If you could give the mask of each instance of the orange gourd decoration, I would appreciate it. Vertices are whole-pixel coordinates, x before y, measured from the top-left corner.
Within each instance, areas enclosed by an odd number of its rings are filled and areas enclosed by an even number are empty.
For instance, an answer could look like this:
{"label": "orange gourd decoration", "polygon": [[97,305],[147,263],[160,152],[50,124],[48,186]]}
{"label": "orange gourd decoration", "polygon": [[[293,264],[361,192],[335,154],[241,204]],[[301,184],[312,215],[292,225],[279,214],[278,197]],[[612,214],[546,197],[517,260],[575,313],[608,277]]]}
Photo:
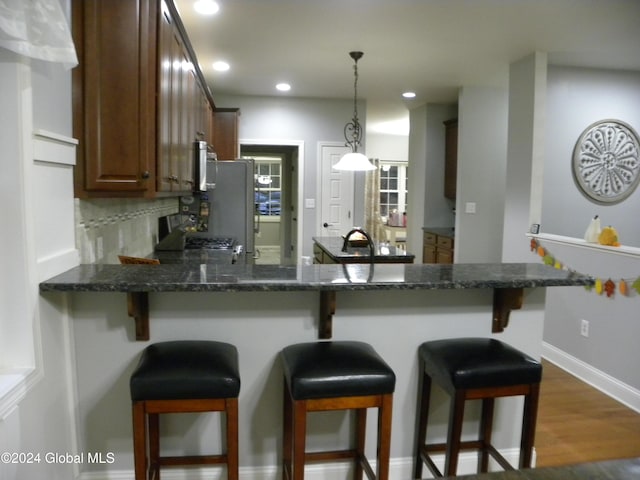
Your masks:
{"label": "orange gourd decoration", "polygon": [[623,279],[622,278],[619,282],[618,289],[621,295],[627,296],[628,294],[628,286],[625,280]]}

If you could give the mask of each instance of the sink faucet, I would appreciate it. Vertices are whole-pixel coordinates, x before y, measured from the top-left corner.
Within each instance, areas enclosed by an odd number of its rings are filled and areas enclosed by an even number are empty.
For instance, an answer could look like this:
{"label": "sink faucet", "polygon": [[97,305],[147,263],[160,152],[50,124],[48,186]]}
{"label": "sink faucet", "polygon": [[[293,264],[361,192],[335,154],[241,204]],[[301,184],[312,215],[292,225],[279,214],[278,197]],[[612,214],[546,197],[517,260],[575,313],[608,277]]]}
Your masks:
{"label": "sink faucet", "polygon": [[365,236],[368,244],[370,255],[370,262],[374,264],[375,252],[375,247],[373,242],[369,234],[362,228],[356,227],[351,230],[344,238],[342,249],[343,252],[347,252],[348,245],[349,239],[353,233],[360,233]]}

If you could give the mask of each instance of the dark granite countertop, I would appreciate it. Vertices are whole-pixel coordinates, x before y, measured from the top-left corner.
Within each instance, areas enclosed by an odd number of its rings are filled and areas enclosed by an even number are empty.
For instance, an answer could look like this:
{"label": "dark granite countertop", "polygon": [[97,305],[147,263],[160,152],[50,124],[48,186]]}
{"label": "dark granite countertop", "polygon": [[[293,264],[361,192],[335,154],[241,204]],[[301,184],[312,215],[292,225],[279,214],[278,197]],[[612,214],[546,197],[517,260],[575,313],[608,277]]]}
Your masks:
{"label": "dark granite countertop", "polygon": [[453,477],[445,477],[469,480],[627,480],[640,478],[640,458],[633,458],[591,463],[554,467],[530,469]]}
{"label": "dark granite countertop", "polygon": [[83,264],[40,283],[40,291],[97,292],[190,292],[213,291],[305,291],[392,290],[491,288],[519,288],[561,286],[593,285],[593,278],[578,273],[560,270],[541,264],[518,263],[506,264],[455,264],[451,265],[431,264],[357,264],[308,265],[288,266],[283,265],[201,264],[188,262],[172,264],[146,265]]}
{"label": "dark granite countertop", "polygon": [[[342,237],[330,236],[332,237],[313,237],[312,240],[336,262],[341,263],[363,263],[370,262],[370,254],[368,246],[360,247],[348,247],[347,252],[343,252],[342,248],[344,240]],[[410,263],[414,261],[415,255],[389,244],[377,243],[374,250],[374,263]]]}

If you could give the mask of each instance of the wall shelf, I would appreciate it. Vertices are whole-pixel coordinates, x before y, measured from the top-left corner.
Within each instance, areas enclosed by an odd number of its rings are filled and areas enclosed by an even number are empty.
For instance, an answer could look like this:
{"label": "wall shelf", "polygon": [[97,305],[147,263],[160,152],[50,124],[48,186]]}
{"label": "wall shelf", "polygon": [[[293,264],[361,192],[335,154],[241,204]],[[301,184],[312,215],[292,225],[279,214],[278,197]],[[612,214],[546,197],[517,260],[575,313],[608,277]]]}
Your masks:
{"label": "wall shelf", "polygon": [[559,235],[542,233],[544,234],[527,234],[527,237],[549,243],[573,246],[579,248],[586,249],[601,253],[612,254],[632,257],[637,259],[640,258],[640,248],[623,245],[618,247],[606,246],[598,244],[586,242],[584,239]]}

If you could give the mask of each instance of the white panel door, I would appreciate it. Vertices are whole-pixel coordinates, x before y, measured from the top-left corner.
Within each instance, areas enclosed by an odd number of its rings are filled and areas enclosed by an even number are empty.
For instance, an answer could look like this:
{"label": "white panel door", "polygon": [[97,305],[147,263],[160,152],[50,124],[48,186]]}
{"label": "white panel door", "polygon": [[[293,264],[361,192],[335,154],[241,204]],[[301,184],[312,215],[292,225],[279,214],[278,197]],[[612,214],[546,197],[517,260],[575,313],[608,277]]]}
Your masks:
{"label": "white panel door", "polygon": [[322,236],[338,236],[345,235],[353,226],[354,190],[354,172],[336,170],[332,168],[344,154],[349,152],[350,148],[343,146],[321,145],[322,174],[320,190],[321,206],[320,226],[315,230]]}

